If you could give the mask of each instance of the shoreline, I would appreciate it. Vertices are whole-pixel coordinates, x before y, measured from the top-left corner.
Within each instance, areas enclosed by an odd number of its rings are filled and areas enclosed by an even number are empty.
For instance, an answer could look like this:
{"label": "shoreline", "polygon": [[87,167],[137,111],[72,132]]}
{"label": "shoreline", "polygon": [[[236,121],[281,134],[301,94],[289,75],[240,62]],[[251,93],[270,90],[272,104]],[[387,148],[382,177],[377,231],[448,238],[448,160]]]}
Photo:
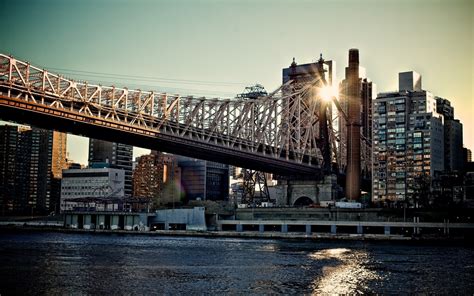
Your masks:
{"label": "shoreline", "polygon": [[344,234],[314,233],[310,234],[293,232],[288,233],[274,232],[242,231],[244,232],[228,231],[205,231],[183,230],[168,230],[146,231],[121,230],[73,229],[61,227],[18,226],[11,225],[0,225],[0,233],[43,232],[74,233],[117,235],[139,235],[169,237],[193,237],[216,238],[231,238],[254,239],[276,239],[302,241],[358,241],[381,242],[402,242],[411,243],[415,242],[460,243],[465,243],[474,244],[474,238],[458,237],[422,236],[412,237],[397,235],[373,234]]}

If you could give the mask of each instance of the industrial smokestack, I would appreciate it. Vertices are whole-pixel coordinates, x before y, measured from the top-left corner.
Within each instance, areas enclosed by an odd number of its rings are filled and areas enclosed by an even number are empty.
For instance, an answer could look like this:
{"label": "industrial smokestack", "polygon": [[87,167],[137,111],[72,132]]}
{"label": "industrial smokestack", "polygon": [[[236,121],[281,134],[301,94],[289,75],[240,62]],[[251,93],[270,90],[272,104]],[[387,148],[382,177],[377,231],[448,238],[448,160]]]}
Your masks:
{"label": "industrial smokestack", "polygon": [[350,68],[351,64],[356,64],[358,68],[359,62],[359,53],[358,49],[350,49],[349,52],[349,66]]}
{"label": "industrial smokestack", "polygon": [[346,184],[346,197],[350,200],[358,200],[360,197],[360,172],[361,162],[360,155],[361,121],[360,116],[362,103],[359,82],[359,54],[358,49],[349,49],[349,64],[346,68],[346,78],[348,82],[346,94],[348,119],[347,126],[347,161]]}

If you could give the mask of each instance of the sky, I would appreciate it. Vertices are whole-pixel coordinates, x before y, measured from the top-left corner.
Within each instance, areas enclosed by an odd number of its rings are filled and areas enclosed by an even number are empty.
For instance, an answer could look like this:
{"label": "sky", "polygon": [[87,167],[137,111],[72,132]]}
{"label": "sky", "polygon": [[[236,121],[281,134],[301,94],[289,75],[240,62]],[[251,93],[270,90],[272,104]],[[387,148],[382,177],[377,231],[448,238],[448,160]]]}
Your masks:
{"label": "sky", "polygon": [[[367,75],[377,86],[378,92],[395,91],[398,87],[398,72],[414,70],[422,75],[423,88],[438,96],[449,99],[454,107],[455,115],[464,124],[464,142],[466,147],[474,150],[474,75],[474,0],[404,0],[264,1],[209,1],[178,0],[170,1],[79,0],[1,0],[0,5],[0,52],[72,78],[116,86],[204,96],[232,97],[249,85],[260,83],[270,92],[281,84],[281,70],[290,65],[293,56],[299,64],[317,61],[321,52],[325,60],[336,60],[338,79],[343,79],[349,48],[359,48],[361,66],[366,68]],[[87,138],[70,135],[68,139],[69,158],[87,164]],[[147,152],[142,149],[134,149],[134,156]]]}

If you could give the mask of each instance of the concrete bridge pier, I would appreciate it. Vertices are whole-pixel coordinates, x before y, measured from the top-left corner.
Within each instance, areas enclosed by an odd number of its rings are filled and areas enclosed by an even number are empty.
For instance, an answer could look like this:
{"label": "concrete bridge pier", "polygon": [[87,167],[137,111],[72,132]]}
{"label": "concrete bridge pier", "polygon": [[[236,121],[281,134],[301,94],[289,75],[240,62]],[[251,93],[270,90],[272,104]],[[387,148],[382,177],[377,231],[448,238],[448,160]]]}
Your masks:
{"label": "concrete bridge pier", "polygon": [[326,175],[323,180],[316,181],[312,180],[280,180],[278,185],[276,187],[276,203],[279,205],[305,205],[313,203],[318,203],[322,201],[328,201],[335,200],[337,193],[337,175]]}

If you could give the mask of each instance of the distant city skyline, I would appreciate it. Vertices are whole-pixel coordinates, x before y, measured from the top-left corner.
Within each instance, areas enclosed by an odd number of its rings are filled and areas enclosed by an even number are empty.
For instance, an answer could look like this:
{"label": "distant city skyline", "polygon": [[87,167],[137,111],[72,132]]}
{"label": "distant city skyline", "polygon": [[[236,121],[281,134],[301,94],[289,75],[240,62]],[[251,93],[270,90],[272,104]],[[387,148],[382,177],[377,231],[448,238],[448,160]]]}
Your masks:
{"label": "distant city skyline", "polygon": [[[271,92],[281,84],[281,69],[290,66],[293,56],[299,64],[315,61],[321,52],[325,59],[337,61],[338,81],[343,80],[348,48],[359,48],[360,62],[380,92],[397,90],[397,73],[414,70],[423,76],[423,88],[451,101],[456,116],[464,125],[464,141],[467,148],[474,149],[474,138],[469,135],[474,126],[474,120],[471,114],[474,110],[473,55],[474,32],[473,19],[474,3],[470,1],[371,1],[242,1],[158,1],[47,1],[3,1],[0,5],[0,51],[73,78],[102,83],[183,94],[231,97],[243,91],[244,87],[258,82]],[[72,160],[87,164],[87,138],[68,135],[68,150]],[[147,151],[142,149],[135,149],[135,156]]]}

